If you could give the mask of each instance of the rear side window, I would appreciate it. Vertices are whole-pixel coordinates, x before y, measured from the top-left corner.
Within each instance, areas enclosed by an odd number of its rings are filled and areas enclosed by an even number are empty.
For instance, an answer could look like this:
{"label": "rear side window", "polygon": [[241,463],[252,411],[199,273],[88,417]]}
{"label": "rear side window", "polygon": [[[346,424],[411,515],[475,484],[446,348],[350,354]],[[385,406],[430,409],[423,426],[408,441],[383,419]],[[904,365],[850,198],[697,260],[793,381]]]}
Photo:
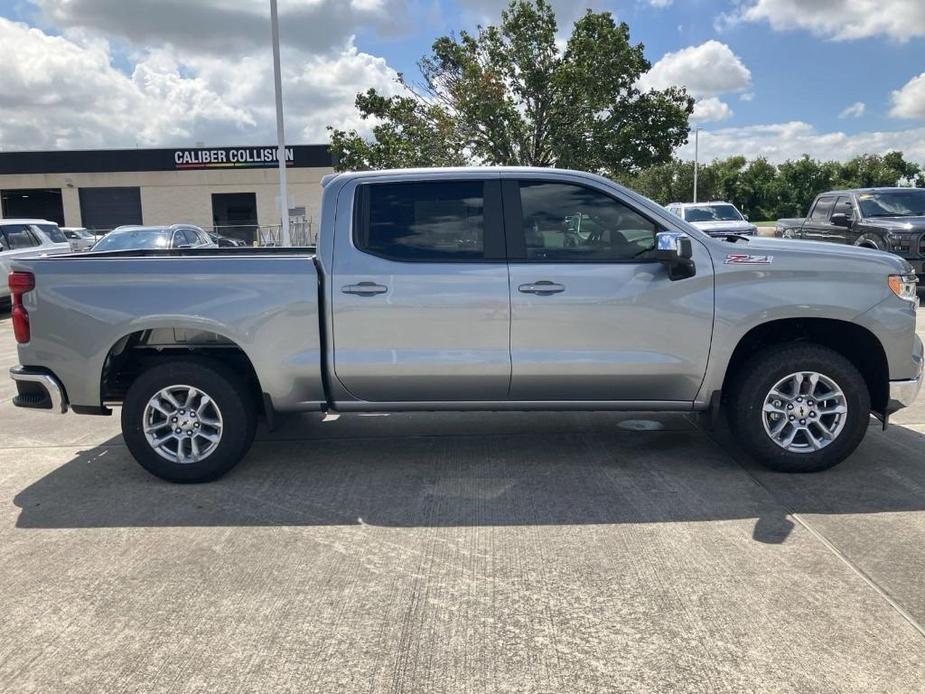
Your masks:
{"label": "rear side window", "polygon": [[39,224],[41,225],[36,225],[52,243],[66,243],[67,239],[58,226],[54,224]]}
{"label": "rear side window", "polygon": [[12,250],[35,247],[39,245],[39,241],[29,229],[24,225],[3,225],[0,229],[0,233],[4,238],[4,244],[7,249]]}
{"label": "rear side window", "polygon": [[355,243],[360,250],[390,259],[410,261],[446,261],[477,260],[494,257],[494,253],[486,253],[486,182],[476,180],[369,184],[358,187],[355,226]]}
{"label": "rear side window", "polygon": [[816,203],[810,216],[810,220],[814,222],[827,222],[835,202],[835,198],[830,196],[820,198]]}

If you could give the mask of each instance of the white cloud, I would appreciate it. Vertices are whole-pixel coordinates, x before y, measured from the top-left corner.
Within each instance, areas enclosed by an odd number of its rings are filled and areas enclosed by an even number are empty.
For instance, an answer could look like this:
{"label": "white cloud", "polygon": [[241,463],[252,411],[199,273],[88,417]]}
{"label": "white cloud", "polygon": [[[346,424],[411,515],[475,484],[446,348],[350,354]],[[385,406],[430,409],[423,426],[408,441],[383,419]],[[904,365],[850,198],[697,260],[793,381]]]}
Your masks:
{"label": "white cloud", "polygon": [[739,99],[744,102],[751,102],[754,98],[755,94],[752,92],[747,92],[740,94]]}
{"label": "white cloud", "polygon": [[644,89],[663,89],[670,86],[685,86],[694,97],[709,97],[731,92],[742,91],[749,86],[752,74],[726,44],[711,39],[701,45],[688,47],[676,52],[668,53],[655,63],[649,72],[640,79],[640,86]]}
{"label": "white cloud", "polygon": [[842,110],[839,114],[839,119],[854,118],[858,118],[864,115],[866,108],[865,102],[858,101]]}
{"label": "white cloud", "polygon": [[[604,0],[585,0],[578,2],[571,0],[548,0],[555,12],[560,31],[566,28],[570,34],[571,23],[580,17],[588,9],[598,11],[606,9]],[[481,24],[497,24],[500,20],[501,12],[509,6],[511,0],[457,0],[458,4],[464,8],[469,19]]]}
{"label": "white cloud", "polygon": [[732,116],[733,112],[727,104],[716,97],[709,97],[696,101],[692,118],[695,122],[716,122],[726,120]]}
{"label": "white cloud", "polygon": [[900,89],[892,92],[891,96],[892,104],[891,115],[904,118],[916,118],[925,119],[925,71],[923,73],[913,78]]}
{"label": "white cloud", "polygon": [[[129,75],[114,67],[110,45],[105,41],[84,36],[51,36],[39,30],[0,18],[0,74],[4,75],[0,101],[0,149],[127,147],[188,144],[199,141],[215,144],[272,142],[275,138],[275,115],[272,92],[272,65],[269,50],[225,56],[184,56],[168,45],[138,54]],[[320,55],[300,54],[299,60],[285,61],[283,85],[289,141],[318,142],[327,141],[326,124],[363,129],[370,127],[357,116],[353,103],[356,93],[373,86],[389,94],[394,88],[394,73],[383,59],[359,52],[350,41],[338,51]]]}
{"label": "white cloud", "polygon": [[648,0],[649,5],[653,7],[659,8],[663,8],[672,5],[673,0]]}
{"label": "white cloud", "polygon": [[[126,39],[130,43],[141,46],[170,44],[181,54],[215,53],[221,55],[237,55],[261,49],[270,42],[269,4],[264,0],[32,0],[39,8],[46,22],[62,29],[83,28]],[[311,52],[336,51],[360,28],[371,28],[385,33],[402,31],[408,24],[407,0],[289,0],[280,4],[280,42],[294,48]]]}
{"label": "white cloud", "polygon": [[[700,151],[702,160],[707,160],[743,154],[750,158],[763,156],[776,163],[799,157],[806,154],[821,160],[838,160],[843,161],[860,154],[882,154],[892,150],[902,151],[907,159],[925,164],[925,127],[894,131],[873,131],[849,135],[841,131],[821,133],[808,123],[794,120],[794,122],[705,130],[700,132]],[[693,159],[693,144],[689,143],[677,151],[678,156],[687,159]]]}
{"label": "white cloud", "polygon": [[799,29],[807,30],[818,36],[840,40],[856,39],[882,35],[901,41],[925,35],[925,2],[921,0],[753,0],[729,16],[724,16],[725,22],[752,21],[767,21],[773,29],[780,31]]}

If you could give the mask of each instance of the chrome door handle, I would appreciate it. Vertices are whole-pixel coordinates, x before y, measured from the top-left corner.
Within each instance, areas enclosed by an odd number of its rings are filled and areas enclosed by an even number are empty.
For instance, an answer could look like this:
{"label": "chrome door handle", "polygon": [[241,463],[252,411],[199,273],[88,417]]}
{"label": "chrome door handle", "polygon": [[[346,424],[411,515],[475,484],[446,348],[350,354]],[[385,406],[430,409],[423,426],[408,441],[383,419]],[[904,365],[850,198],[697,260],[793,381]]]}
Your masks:
{"label": "chrome door handle", "polygon": [[532,283],[523,284],[518,287],[518,290],[523,293],[530,293],[542,296],[564,292],[566,286],[549,281],[543,280]]}
{"label": "chrome door handle", "polygon": [[362,282],[352,285],[347,285],[342,288],[343,293],[367,297],[385,293],[388,291],[388,287],[371,282]]}

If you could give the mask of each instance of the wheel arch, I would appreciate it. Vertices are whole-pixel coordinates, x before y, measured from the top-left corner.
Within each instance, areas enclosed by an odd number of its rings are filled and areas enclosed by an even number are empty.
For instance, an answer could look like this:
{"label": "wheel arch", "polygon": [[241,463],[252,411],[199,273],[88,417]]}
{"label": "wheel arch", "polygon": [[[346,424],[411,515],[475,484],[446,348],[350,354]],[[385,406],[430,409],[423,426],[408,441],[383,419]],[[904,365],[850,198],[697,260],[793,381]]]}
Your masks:
{"label": "wheel arch", "polygon": [[154,326],[146,328],[137,328],[121,337],[111,345],[104,360],[100,378],[100,402],[121,402],[131,383],[142,373],[149,368],[170,359],[185,358],[197,358],[225,364],[243,377],[256,400],[259,408],[263,409],[264,399],[260,381],[251,358],[238,342],[223,334],[199,328]]}
{"label": "wheel arch", "polygon": [[811,342],[829,348],[847,358],[859,371],[867,384],[872,410],[881,415],[885,413],[889,397],[889,365],[885,350],[877,337],[868,329],[850,322],[837,319],[804,317],[778,319],[763,323],[752,328],[738,342],[727,365],[723,380],[722,393],[729,393],[735,380],[750,357],[760,350],[770,346],[798,342]]}

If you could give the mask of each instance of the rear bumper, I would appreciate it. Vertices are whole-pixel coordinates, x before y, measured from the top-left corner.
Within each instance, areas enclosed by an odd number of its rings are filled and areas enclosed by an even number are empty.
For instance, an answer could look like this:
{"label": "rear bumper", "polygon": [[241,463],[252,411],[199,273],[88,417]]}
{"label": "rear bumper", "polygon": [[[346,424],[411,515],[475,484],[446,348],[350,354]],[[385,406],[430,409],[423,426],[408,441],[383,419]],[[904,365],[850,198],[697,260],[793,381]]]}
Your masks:
{"label": "rear bumper", "polygon": [[55,376],[47,372],[20,366],[15,366],[10,369],[10,376],[17,385],[18,394],[13,398],[13,404],[18,407],[33,409],[58,414],[64,414],[68,411],[69,405],[65,391],[62,385]]}

